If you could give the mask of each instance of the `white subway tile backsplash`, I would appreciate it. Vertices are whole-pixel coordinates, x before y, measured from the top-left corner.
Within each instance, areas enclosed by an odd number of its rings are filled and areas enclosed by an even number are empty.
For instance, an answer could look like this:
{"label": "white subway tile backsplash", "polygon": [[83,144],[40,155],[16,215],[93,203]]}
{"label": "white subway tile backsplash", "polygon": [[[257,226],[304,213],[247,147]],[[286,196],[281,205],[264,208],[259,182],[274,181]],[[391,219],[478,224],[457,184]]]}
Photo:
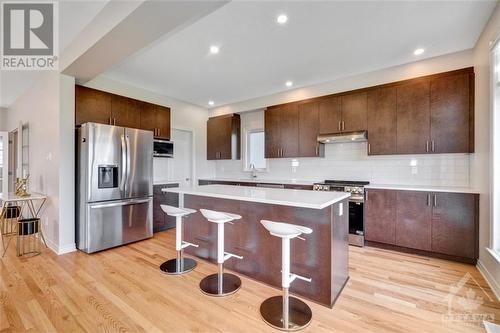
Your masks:
{"label": "white subway tile backsplash", "polygon": [[[396,155],[388,156],[367,156],[367,143],[346,143],[342,144],[330,144],[325,146],[325,158],[268,159],[268,172],[258,174],[259,179],[287,179],[314,180],[334,179],[367,180],[372,183],[385,184],[418,185],[428,185],[466,187],[470,186],[469,175],[469,154]],[[246,178],[250,175],[243,171],[243,161],[216,161],[216,177],[231,178]]]}

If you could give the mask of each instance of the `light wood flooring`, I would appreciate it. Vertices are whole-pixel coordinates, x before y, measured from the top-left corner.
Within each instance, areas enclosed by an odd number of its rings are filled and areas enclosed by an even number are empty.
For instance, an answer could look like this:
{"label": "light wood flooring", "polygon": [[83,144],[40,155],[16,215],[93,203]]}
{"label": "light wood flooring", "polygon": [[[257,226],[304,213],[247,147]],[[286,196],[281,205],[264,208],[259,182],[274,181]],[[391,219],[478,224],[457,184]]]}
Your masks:
{"label": "light wood flooring", "polygon": [[[174,256],[174,230],[156,234],[152,239],[90,255],[79,252],[58,256],[46,249],[43,254],[32,258],[16,258],[13,244],[0,264],[0,332],[76,332],[80,331],[95,332],[279,332],[267,326],[261,319],[258,311],[260,303],[269,296],[279,294],[279,290],[242,277],[243,288],[236,294],[227,298],[211,298],[203,295],[198,288],[198,283],[205,275],[216,272],[216,265],[201,261],[195,271],[183,276],[168,276],[160,273],[158,266],[166,259]],[[350,280],[332,310],[306,300],[313,310],[313,322],[304,332],[484,332],[483,328],[461,322],[446,321],[444,315],[448,313],[448,298],[450,287],[458,283],[467,272],[471,276],[451,300],[450,312],[456,317],[464,313],[493,315],[498,324],[500,319],[500,304],[478,271],[474,266],[379,249],[350,247]]]}

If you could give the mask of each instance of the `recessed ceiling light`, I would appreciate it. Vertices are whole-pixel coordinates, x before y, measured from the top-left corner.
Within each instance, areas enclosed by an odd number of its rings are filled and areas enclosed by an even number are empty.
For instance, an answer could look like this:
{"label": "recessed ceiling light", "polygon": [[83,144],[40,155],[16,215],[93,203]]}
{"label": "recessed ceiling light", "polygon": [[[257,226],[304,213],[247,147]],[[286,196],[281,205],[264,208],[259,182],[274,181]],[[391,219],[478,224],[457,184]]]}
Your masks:
{"label": "recessed ceiling light", "polygon": [[425,50],[422,48],[418,48],[414,51],[414,55],[419,55],[423,54]]}
{"label": "recessed ceiling light", "polygon": [[215,54],[219,53],[219,47],[217,46],[210,46],[210,53]]}
{"label": "recessed ceiling light", "polygon": [[277,16],[276,20],[278,24],[284,24],[286,23],[288,19],[287,15],[283,14],[279,14],[281,15]]}
{"label": "recessed ceiling light", "polygon": [[215,105],[214,104],[214,101],[212,100],[211,100],[207,103],[211,106]]}
{"label": "recessed ceiling light", "polygon": [[291,87],[293,84],[293,82],[291,81],[286,81],[285,85],[288,87]]}

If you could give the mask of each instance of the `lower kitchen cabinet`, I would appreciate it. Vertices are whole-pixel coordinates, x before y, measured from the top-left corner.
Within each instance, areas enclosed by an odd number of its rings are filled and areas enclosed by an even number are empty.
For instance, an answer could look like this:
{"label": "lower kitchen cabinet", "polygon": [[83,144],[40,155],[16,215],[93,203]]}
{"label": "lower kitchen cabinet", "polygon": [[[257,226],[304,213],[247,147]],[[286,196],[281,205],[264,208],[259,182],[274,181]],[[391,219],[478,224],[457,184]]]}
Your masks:
{"label": "lower kitchen cabinet", "polygon": [[246,182],[242,181],[242,182],[229,181],[207,180],[199,180],[197,184],[201,186],[204,185],[213,185],[217,184],[222,185],[245,186],[256,187],[284,188],[286,189],[307,190],[312,190],[314,185],[296,184],[290,184],[268,183],[264,182],[260,183],[254,182]]}
{"label": "lower kitchen cabinet", "polygon": [[164,188],[178,187],[178,184],[160,184],[153,186],[153,232],[157,232],[176,227],[175,226],[175,217],[172,217],[165,214],[161,208],[161,205],[169,205],[177,207],[179,206],[178,194],[174,193],[168,193],[162,192],[163,187]]}
{"label": "lower kitchen cabinet", "polygon": [[396,205],[397,191],[372,189],[366,191],[365,210],[365,239],[368,241],[378,242],[388,244],[395,244],[396,240],[395,232],[396,224]]}
{"label": "lower kitchen cabinet", "polygon": [[475,263],[478,257],[478,228],[479,194],[414,191],[401,191],[378,189],[367,189],[365,204],[365,239],[376,244],[386,244],[398,248],[417,250],[454,260]]}

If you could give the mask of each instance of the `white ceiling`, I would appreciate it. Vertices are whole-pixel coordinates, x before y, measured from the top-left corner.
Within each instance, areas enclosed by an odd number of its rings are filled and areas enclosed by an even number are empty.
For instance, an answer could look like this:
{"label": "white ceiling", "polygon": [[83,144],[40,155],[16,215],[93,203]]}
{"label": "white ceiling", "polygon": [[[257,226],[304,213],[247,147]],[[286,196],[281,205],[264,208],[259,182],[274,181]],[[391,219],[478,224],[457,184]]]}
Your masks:
{"label": "white ceiling", "polygon": [[[59,52],[60,54],[106,4],[109,0],[101,0],[97,1],[87,0],[81,1],[59,1]],[[0,107],[7,107],[13,103],[23,92],[33,84],[41,71],[0,71]]]}
{"label": "white ceiling", "polygon": [[[388,67],[471,48],[474,46],[495,5],[495,1],[302,1],[292,2],[236,1],[228,4],[172,36],[166,37],[143,49],[103,75],[109,78],[138,86],[206,107],[209,100],[214,100],[217,106],[254,98],[286,90],[285,81],[293,80],[294,88],[332,80],[338,78]],[[278,26],[275,21],[277,14],[286,13],[289,19],[285,26]],[[220,45],[220,53],[216,55],[209,54],[210,45]],[[417,57],[412,54],[417,47],[425,48],[425,53]]]}

